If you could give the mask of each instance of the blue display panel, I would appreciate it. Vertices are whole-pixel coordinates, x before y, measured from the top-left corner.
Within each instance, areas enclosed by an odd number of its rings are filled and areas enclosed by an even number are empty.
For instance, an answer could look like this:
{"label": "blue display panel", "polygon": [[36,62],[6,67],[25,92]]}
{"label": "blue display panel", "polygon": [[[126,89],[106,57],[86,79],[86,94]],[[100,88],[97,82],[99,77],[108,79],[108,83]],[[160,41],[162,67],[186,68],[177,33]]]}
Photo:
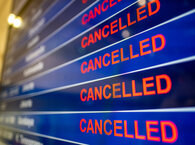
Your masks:
{"label": "blue display panel", "polygon": [[112,144],[155,145],[194,145],[195,115],[195,51],[194,47],[195,31],[195,2],[191,0],[97,0],[61,0],[47,1],[43,0],[40,4],[34,1],[28,1],[19,14],[27,25],[19,29],[11,28],[7,47],[8,47],[1,85],[0,100],[0,144],[27,145],[77,144],[108,145]]}
{"label": "blue display panel", "polygon": [[[49,67],[50,68],[61,64],[76,58],[85,54],[89,53],[118,41],[125,39],[121,34],[125,31],[128,31],[125,33],[129,33],[129,36],[125,36],[126,37],[125,38],[134,35],[145,30],[176,16],[185,12],[192,9],[193,7],[192,5],[186,6],[181,3],[182,9],[177,9],[178,6],[173,3],[168,4],[163,1],[155,1],[153,2],[149,2],[143,7],[137,2],[131,5],[118,14],[113,16],[105,22],[101,23],[90,31],[88,31],[79,37],[75,39],[71,39],[70,43],[64,43],[61,47],[57,47],[55,50],[51,50],[62,43],[60,41],[64,42],[65,37],[67,37],[67,30],[61,31],[55,35],[55,37],[47,40],[48,43],[44,44],[45,48],[45,52],[47,52],[47,54],[37,60],[40,61],[46,59],[45,61],[48,61],[47,58],[52,58],[58,56],[62,54],[67,55],[65,59],[58,59],[56,63]],[[139,16],[138,10],[142,10],[145,15],[141,17],[141,13]],[[166,12],[167,7],[173,10],[173,11],[178,10],[175,12]],[[53,53],[48,53],[48,51],[53,51]],[[38,46],[39,49],[44,45]],[[31,66],[35,65],[37,63],[33,63]],[[51,39],[55,40],[55,44],[52,40]],[[91,46],[86,46],[87,43]],[[66,35],[64,38],[64,33]],[[85,50],[83,53],[83,48]],[[17,74],[15,74],[17,79]],[[88,36],[92,36],[91,38]],[[56,60],[52,60],[53,62]],[[21,64],[22,66],[25,64]]]}
{"label": "blue display panel", "polygon": [[[127,7],[134,2],[136,1],[134,0],[132,1],[124,0],[124,3],[121,4],[121,7],[117,7],[114,5],[111,7],[106,7],[106,10],[102,11],[101,15],[96,15],[97,20],[95,21],[89,22],[89,23],[85,25],[81,25],[81,22],[84,14],[89,14],[89,12],[96,9],[100,6],[103,7],[103,3],[105,6],[105,2],[103,1],[95,1],[81,13],[78,14],[69,21],[62,26],[63,27],[58,28],[58,31],[55,31],[45,39],[42,40],[38,46],[35,46],[32,51],[27,54],[26,55],[23,59],[22,57],[21,60],[12,67],[11,66],[11,70],[16,70],[21,67],[23,66],[23,67],[28,63],[32,63],[37,58],[52,50],[52,49],[57,47],[67,41],[69,42],[71,41],[81,33],[86,33],[86,31],[94,25],[98,24],[105,19],[106,19],[119,11]],[[28,57],[31,56],[38,51],[39,52],[40,52],[39,48],[40,49],[44,47],[45,49],[42,53],[38,53],[38,55],[34,55],[34,57]],[[65,14],[73,10],[69,8]],[[46,32],[42,32],[43,35],[46,35],[47,30],[46,28]],[[109,13],[106,12],[108,11]]]}
{"label": "blue display panel", "polygon": [[[30,30],[28,33],[26,37],[23,37],[28,40],[21,40],[21,43],[17,44],[20,46],[15,46],[15,52],[13,48],[13,50],[11,54],[14,60],[17,59],[17,62],[19,58],[18,57],[24,56],[24,53],[30,50],[34,45],[38,44],[38,42],[40,42],[54,31],[58,31],[55,29],[59,29],[62,25],[64,25],[73,17],[86,8],[91,4],[95,2],[95,0],[92,0],[84,5],[80,2],[82,1],[70,1],[68,4],[68,1],[60,1],[60,5],[63,5],[64,7],[64,9],[57,14],[55,16],[54,20],[51,21],[44,29],[40,30],[38,34],[30,39],[32,37],[28,35],[30,34]],[[73,7],[74,9],[75,7],[79,7],[79,9],[72,11]],[[70,15],[67,16],[67,13],[70,13]],[[15,62],[15,61],[12,61],[12,65]],[[25,41],[29,40],[28,43]],[[62,17],[65,17],[63,20]],[[66,6],[67,4],[69,6]],[[65,3],[66,5],[64,5]],[[27,37],[31,37],[29,38]],[[70,12],[71,10],[71,13]],[[40,21],[39,22],[40,24]],[[36,27],[36,24],[35,25]]]}
{"label": "blue display panel", "polygon": [[[87,56],[76,61],[72,61],[64,64],[58,67],[54,68],[49,71],[45,73],[39,73],[37,77],[33,77],[22,82],[8,90],[8,97],[24,95],[37,92],[44,91],[50,89],[69,85],[79,83],[86,81],[97,79],[128,72],[137,70],[173,61],[176,61],[180,59],[194,60],[195,51],[192,45],[185,45],[193,43],[194,33],[188,35],[188,29],[186,31],[185,28],[193,28],[194,26],[192,17],[194,17],[193,11],[191,12],[184,15],[180,16],[174,19],[174,21],[169,21],[157,27],[154,27],[133,37],[128,38],[123,41],[102,49],[99,49],[97,53]],[[66,53],[58,53],[58,59],[51,59],[56,58],[55,56],[51,58],[47,57],[45,61],[41,61],[36,64],[32,68],[37,68],[38,72],[44,71],[47,67],[50,68],[57,63],[61,61],[65,61],[64,54],[66,57]],[[30,68],[24,71],[15,77],[15,79],[20,79],[30,75],[35,72],[31,71],[32,69]],[[27,85],[33,83],[34,85],[33,89],[23,91],[23,88]],[[14,94],[10,93],[12,91],[18,89],[18,93]],[[48,81],[54,81],[57,83],[46,83],[46,79]],[[184,30],[181,32],[171,28],[182,29]],[[96,59],[101,66],[102,67],[97,66]],[[126,66],[132,66],[130,67],[124,67]],[[39,69],[40,66],[41,71]]]}
{"label": "blue display panel", "polygon": [[[136,72],[117,76],[85,83],[76,85],[72,87],[70,86],[53,90],[47,92],[37,93],[21,96],[10,98],[1,104],[6,104],[7,110],[12,111],[74,111],[105,110],[110,111],[108,110],[143,109],[166,108],[191,106],[195,105],[190,103],[195,94],[194,89],[194,77],[195,69],[191,66],[195,66],[195,61],[169,65],[152,69]],[[168,101],[174,98],[174,102],[170,102]]]}
{"label": "blue display panel", "polygon": [[[41,113],[30,115],[26,114],[22,115],[8,115],[2,116],[8,123],[0,123],[9,129],[13,129],[17,128],[18,131],[22,130],[45,135],[76,142],[78,142],[74,144],[92,144],[97,145],[101,144],[110,145],[110,143],[115,145],[122,144],[147,144],[158,145],[171,144],[178,145],[191,144],[195,141],[194,136],[194,132],[195,126],[192,126],[194,119],[194,112],[185,112],[185,110],[176,109],[172,111],[170,110],[165,110],[162,112],[158,110],[154,111],[153,110],[144,112],[140,111],[130,112],[104,112],[106,113],[98,112],[93,112],[89,113],[85,112],[65,113],[61,112],[60,114],[56,113],[47,114]],[[188,109],[194,111],[193,107]],[[11,122],[6,120],[10,120],[14,122]]]}

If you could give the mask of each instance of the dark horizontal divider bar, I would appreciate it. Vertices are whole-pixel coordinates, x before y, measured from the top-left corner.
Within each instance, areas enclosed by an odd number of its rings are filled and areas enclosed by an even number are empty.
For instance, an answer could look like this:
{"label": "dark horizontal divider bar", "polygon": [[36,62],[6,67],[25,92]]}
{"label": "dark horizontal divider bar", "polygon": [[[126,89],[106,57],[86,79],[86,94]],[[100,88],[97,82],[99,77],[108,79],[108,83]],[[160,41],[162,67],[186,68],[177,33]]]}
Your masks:
{"label": "dark horizontal divider bar", "polygon": [[[124,39],[124,36],[120,33],[122,33],[122,30],[115,33],[111,35],[106,38],[102,38],[102,39],[93,44],[89,42],[91,37],[87,37],[89,36],[99,29],[106,28],[103,26],[106,26],[112,22],[112,21],[117,20],[121,18],[124,20],[128,20],[124,18],[130,12],[131,14],[135,14],[135,10],[140,7],[136,4],[131,7],[118,14],[111,19],[108,20],[103,23],[97,27],[88,32],[87,34],[83,35],[71,42],[59,49],[52,53],[48,56],[43,58],[38,62],[34,63],[26,68],[17,73],[11,77],[9,79],[11,83],[9,84],[14,84],[19,81],[23,80],[29,77],[45,71],[62,64],[77,58],[95,51],[103,47],[105,47],[112,44]],[[182,12],[180,8],[177,12],[170,12],[172,11],[170,9],[169,13],[171,14],[165,14],[168,12],[166,8],[169,8],[175,11],[176,8],[173,7],[177,5],[170,2],[169,5],[164,1],[158,1],[161,2],[161,6],[158,12],[150,17],[149,17],[144,20],[138,22],[124,30],[128,31],[129,34],[130,32],[130,36],[132,36],[138,33],[155,26],[170,19],[175,17],[179,14],[183,14],[187,10],[191,9],[191,7],[187,7],[182,9]],[[25,71],[40,63],[41,61],[44,65],[44,68],[29,75],[24,75]],[[88,44],[87,43],[83,41],[86,37],[90,38],[88,39],[88,43],[90,46],[83,48],[81,47],[82,43],[82,42],[86,44]],[[194,20],[189,20],[187,21],[192,21],[188,24],[193,23],[194,25]],[[188,35],[188,36],[190,40],[194,37],[192,36]],[[180,32],[180,33],[184,33],[188,31],[189,29],[184,32]],[[136,15],[133,15],[135,20]],[[186,24],[186,29],[188,28]],[[163,30],[159,32],[160,34]],[[170,31],[174,31],[175,30],[170,30]],[[172,34],[167,34],[167,35],[171,35]],[[169,33],[169,30],[168,32],[164,33]],[[192,52],[194,52],[193,49]],[[174,36],[177,37],[179,36]],[[171,41],[173,40],[168,40]]]}
{"label": "dark horizontal divider bar", "polygon": [[[172,61],[176,61],[183,58],[192,57],[191,60],[194,59],[195,50],[192,46],[186,44],[193,44],[194,40],[194,34],[189,32],[194,26],[194,22],[193,18],[195,14],[192,14],[155,28],[151,30],[111,46],[98,52],[74,62],[68,65],[66,65],[51,72],[35,78],[31,80],[27,80],[10,88],[5,89],[7,92],[7,98],[10,97],[30,94],[48,90],[56,88],[75,84],[102,78],[142,69]],[[59,54],[52,59],[54,57],[49,57],[42,62],[39,62],[38,65],[45,62],[44,67],[50,66],[56,64],[56,58],[58,58],[57,63],[60,59],[64,60],[66,56],[70,55],[71,51],[69,54]],[[33,87],[30,89],[24,91],[25,86],[27,86],[33,82]],[[96,70],[95,67],[95,59],[99,61],[101,66],[100,68],[96,63]],[[18,80],[21,80],[23,76],[19,75],[14,79],[21,78]],[[16,93],[9,93],[16,89],[19,91]],[[140,42],[145,48],[140,47]],[[140,54],[143,48],[144,53]],[[133,57],[132,55],[131,51],[133,52]]]}
{"label": "dark horizontal divider bar", "polygon": [[[194,101],[195,92],[193,87],[194,85],[195,79],[192,79],[195,72],[195,61],[190,62],[182,63],[144,71],[124,75],[99,81],[60,90],[47,93],[40,95],[21,98],[16,98],[13,100],[2,102],[1,106],[7,106],[2,111],[90,111],[95,111],[122,110],[145,109],[172,108],[170,107],[186,107],[195,106]],[[169,100],[175,100],[173,102]]]}
{"label": "dark horizontal divider bar", "polygon": [[84,113],[68,114],[64,113],[44,114],[33,115],[29,114],[19,115],[4,115],[3,118],[8,118],[5,120],[14,119],[16,120],[11,123],[5,123],[4,121],[0,124],[16,128],[23,130],[30,131],[51,136],[64,139],[71,140],[87,144],[91,144],[95,145],[106,144],[110,145],[111,142],[113,145],[124,144],[122,145],[133,144],[145,144],[152,145],[156,144],[161,145],[169,144],[174,145],[182,145],[186,144],[191,145],[195,142],[194,135],[195,126],[193,125],[195,120],[194,116],[194,112],[167,112],[169,111],[163,112],[139,112],[126,112],[92,113]]}

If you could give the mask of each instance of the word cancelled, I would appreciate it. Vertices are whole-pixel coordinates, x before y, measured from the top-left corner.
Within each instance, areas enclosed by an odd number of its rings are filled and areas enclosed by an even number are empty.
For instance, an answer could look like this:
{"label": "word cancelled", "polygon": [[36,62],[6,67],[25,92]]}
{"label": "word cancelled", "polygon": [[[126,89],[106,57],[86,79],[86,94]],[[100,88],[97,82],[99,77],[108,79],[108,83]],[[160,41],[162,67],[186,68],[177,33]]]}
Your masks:
{"label": "word cancelled", "polygon": [[[172,87],[172,83],[171,79],[168,75],[164,74],[159,75],[142,78],[142,81],[137,81],[137,82],[134,80],[129,81],[130,85],[130,87],[126,87],[127,82],[124,82],[126,81],[111,84],[101,85],[103,86],[92,87],[88,89],[83,88],[80,93],[80,97],[81,101],[85,102],[86,101],[94,101],[106,99],[110,99],[123,98],[139,96],[156,95],[165,94],[169,93]],[[137,92],[137,88],[141,89],[142,91]]]}
{"label": "word cancelled", "polygon": [[[143,122],[136,120],[132,121],[124,120],[108,120],[110,119],[105,120],[91,119],[87,120],[85,119],[81,119],[80,122],[80,131],[84,133],[93,134],[99,134],[103,135],[104,134],[109,136],[112,135],[116,137],[122,137],[131,139],[144,140],[159,142],[168,143],[174,143],[177,141],[178,137],[178,131],[177,127],[175,123],[171,121],[167,121],[147,120]],[[142,126],[142,127],[139,126],[143,125]]]}

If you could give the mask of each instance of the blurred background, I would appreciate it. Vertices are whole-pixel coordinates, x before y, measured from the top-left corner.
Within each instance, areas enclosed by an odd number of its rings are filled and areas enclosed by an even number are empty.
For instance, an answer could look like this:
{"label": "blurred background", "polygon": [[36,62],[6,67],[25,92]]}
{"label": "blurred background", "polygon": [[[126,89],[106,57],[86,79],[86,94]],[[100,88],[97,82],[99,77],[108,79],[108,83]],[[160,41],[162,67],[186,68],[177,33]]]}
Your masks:
{"label": "blurred background", "polygon": [[4,53],[5,55],[6,42],[8,35],[8,30],[9,26],[7,20],[8,17],[11,11],[12,4],[12,0],[0,0],[0,78],[1,80],[2,71],[3,63]]}
{"label": "blurred background", "polygon": [[21,9],[25,4],[26,2],[27,4],[27,0],[0,0],[0,83],[2,79],[3,60],[3,59],[5,55],[6,46],[8,38],[8,31],[9,33],[8,28],[9,30],[8,18],[11,13],[18,14]]}

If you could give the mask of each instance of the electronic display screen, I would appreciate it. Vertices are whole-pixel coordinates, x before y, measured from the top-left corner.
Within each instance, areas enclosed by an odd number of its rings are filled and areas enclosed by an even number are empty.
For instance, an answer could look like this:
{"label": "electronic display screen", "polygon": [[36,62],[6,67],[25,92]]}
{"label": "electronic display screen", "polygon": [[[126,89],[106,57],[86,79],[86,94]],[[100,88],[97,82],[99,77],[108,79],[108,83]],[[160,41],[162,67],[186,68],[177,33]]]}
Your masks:
{"label": "electronic display screen", "polygon": [[[195,52],[194,44],[195,40],[195,0],[189,0],[40,0],[28,0],[18,14],[22,20],[21,27],[17,28],[10,26],[0,94],[0,145],[59,145],[65,144],[104,145],[193,145],[195,141]],[[18,6],[18,0],[14,7]]]}

